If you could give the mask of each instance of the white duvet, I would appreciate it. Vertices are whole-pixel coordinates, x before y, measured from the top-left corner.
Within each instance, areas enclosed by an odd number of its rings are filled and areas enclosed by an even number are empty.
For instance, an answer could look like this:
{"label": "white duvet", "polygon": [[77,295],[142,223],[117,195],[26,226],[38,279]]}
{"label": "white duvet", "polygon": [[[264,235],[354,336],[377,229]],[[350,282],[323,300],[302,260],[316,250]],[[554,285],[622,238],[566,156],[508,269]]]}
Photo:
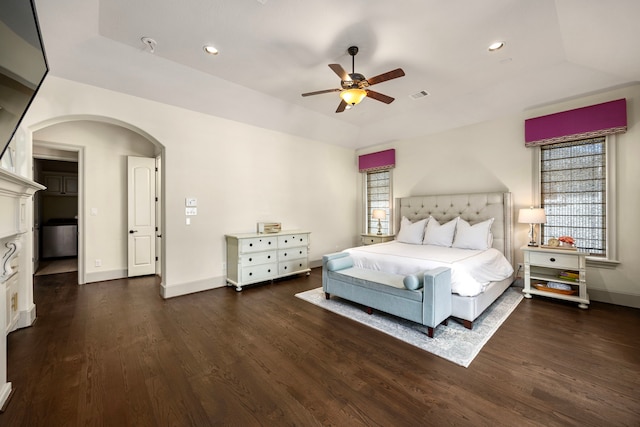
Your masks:
{"label": "white duvet", "polygon": [[499,281],[510,277],[513,273],[513,268],[501,252],[495,249],[479,250],[462,249],[429,245],[419,245],[402,243],[393,241],[384,243],[347,249],[354,261],[355,266],[368,269],[406,275],[442,266],[451,268],[452,274],[452,291],[462,296],[474,296],[482,293],[488,284],[493,281]]}

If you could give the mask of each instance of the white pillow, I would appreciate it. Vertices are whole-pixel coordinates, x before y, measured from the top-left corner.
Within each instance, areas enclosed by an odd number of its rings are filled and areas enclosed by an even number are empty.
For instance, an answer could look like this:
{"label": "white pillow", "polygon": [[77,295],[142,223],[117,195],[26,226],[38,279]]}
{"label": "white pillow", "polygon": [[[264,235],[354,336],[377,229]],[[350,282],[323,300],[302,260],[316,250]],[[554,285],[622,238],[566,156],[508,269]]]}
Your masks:
{"label": "white pillow", "polygon": [[423,244],[451,247],[453,240],[458,218],[455,218],[447,223],[442,225],[434,218],[431,216],[426,228]]}
{"label": "white pillow", "polygon": [[400,226],[400,230],[397,236],[396,240],[399,242],[413,244],[421,244],[423,238],[425,226],[427,222],[428,218],[412,223],[410,220],[403,216]]}
{"label": "white pillow", "polygon": [[453,248],[485,250],[491,247],[493,239],[491,228],[494,218],[472,225],[460,218],[457,224]]}

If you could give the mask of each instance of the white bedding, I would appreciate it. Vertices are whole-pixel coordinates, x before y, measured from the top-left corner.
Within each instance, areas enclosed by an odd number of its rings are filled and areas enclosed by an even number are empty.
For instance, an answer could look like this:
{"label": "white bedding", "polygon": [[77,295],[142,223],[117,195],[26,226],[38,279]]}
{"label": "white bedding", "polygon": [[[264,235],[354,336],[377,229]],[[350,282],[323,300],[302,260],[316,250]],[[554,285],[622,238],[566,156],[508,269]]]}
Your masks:
{"label": "white bedding", "polygon": [[354,261],[355,266],[368,269],[406,275],[442,266],[451,268],[452,274],[452,291],[462,296],[474,296],[480,294],[490,282],[503,280],[511,276],[513,272],[513,268],[501,252],[495,249],[479,250],[462,249],[429,245],[419,245],[402,243],[392,241],[384,243],[347,249]]}

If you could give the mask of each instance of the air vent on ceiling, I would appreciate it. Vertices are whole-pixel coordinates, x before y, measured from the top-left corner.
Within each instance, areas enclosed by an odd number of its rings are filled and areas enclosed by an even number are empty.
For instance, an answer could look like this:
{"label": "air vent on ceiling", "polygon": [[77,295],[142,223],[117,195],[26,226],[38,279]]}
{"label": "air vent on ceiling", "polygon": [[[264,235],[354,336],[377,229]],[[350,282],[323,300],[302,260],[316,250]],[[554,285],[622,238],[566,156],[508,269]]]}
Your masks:
{"label": "air vent on ceiling", "polygon": [[423,91],[420,91],[409,96],[413,99],[415,100],[424,97],[428,96],[430,94],[426,91],[422,90]]}

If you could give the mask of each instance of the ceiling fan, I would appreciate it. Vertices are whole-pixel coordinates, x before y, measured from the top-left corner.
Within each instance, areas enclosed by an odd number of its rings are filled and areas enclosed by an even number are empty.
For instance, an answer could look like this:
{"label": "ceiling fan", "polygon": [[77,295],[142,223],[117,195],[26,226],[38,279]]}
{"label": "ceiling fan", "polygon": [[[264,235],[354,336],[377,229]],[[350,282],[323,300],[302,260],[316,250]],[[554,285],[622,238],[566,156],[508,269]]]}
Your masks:
{"label": "ceiling fan", "polygon": [[400,68],[366,79],[361,73],[355,73],[355,56],[358,52],[358,46],[352,46],[346,51],[352,56],[352,73],[348,74],[339,64],[331,64],[327,65],[341,78],[341,88],[322,90],[313,92],[303,93],[303,97],[333,92],[340,92],[341,101],[335,113],[343,112],[349,104],[351,106],[358,104],[363,98],[368,97],[389,104],[394,101],[394,98],[388,96],[372,90],[368,89],[369,86],[393,79],[401,77],[405,75],[404,71]]}

